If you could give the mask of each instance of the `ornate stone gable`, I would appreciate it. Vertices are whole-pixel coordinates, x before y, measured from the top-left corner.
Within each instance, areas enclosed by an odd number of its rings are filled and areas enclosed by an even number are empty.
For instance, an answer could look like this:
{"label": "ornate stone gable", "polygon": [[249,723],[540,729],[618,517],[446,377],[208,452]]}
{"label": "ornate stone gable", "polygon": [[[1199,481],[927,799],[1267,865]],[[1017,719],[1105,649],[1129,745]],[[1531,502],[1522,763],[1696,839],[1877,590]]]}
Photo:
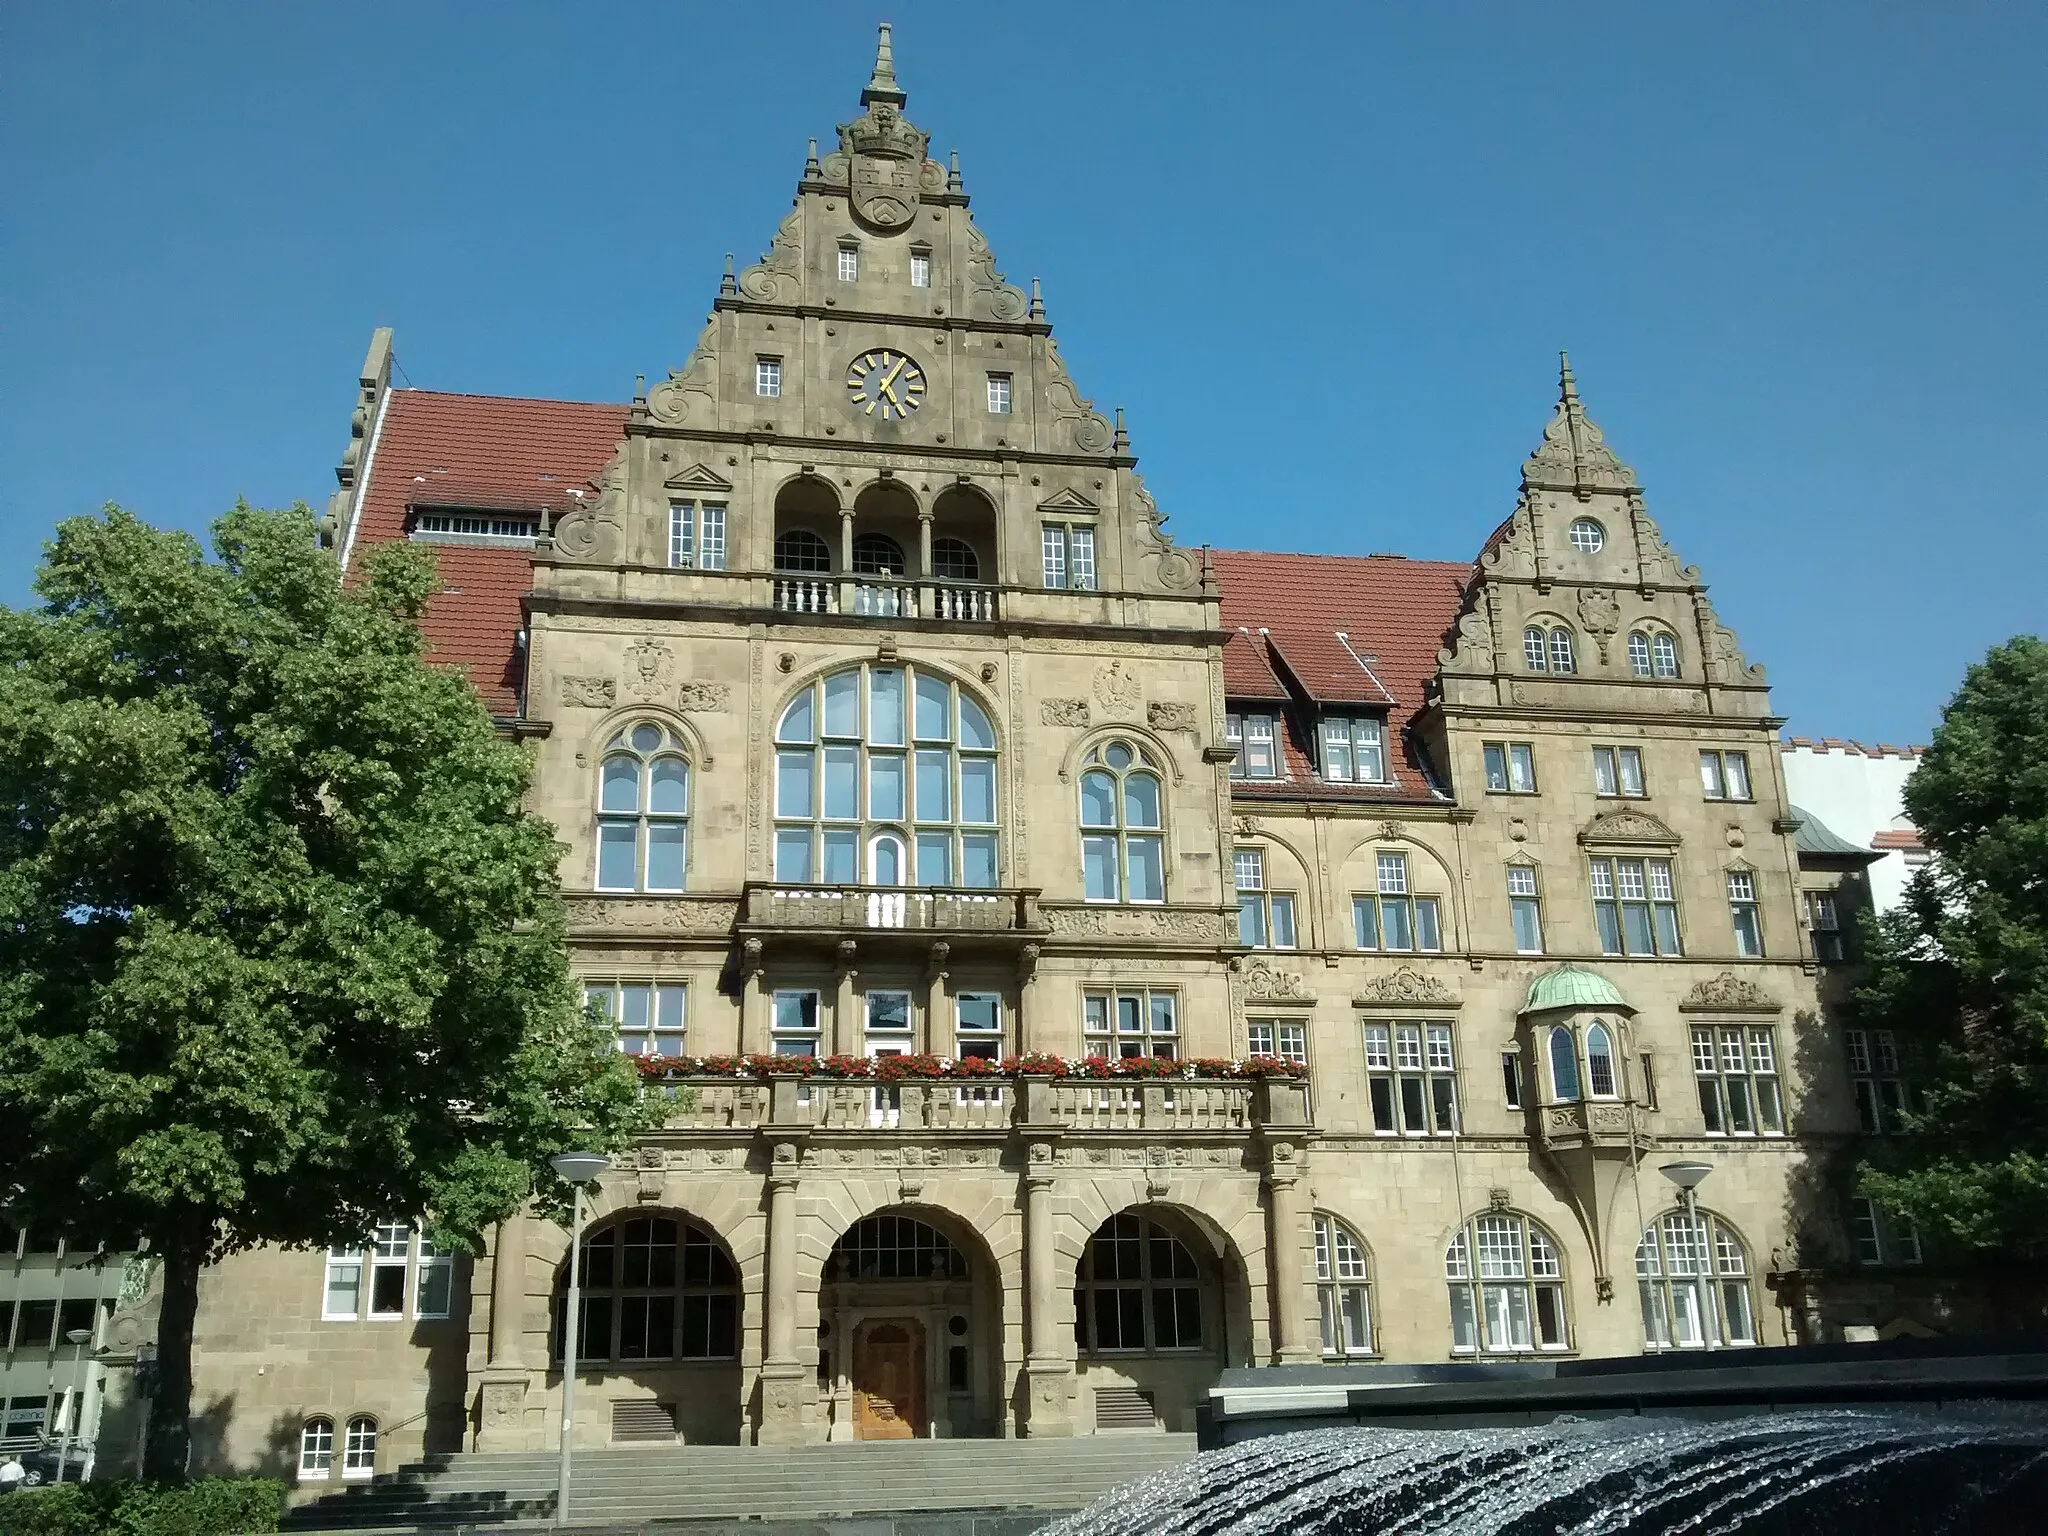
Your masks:
{"label": "ornate stone gable", "polygon": [[1542,442],[1523,465],[1524,487],[1567,491],[1584,501],[1596,490],[1628,492],[1638,489],[1633,470],[1607,446],[1601,429],[1585,414],[1567,358],[1561,353],[1560,397],[1552,420],[1545,426]]}

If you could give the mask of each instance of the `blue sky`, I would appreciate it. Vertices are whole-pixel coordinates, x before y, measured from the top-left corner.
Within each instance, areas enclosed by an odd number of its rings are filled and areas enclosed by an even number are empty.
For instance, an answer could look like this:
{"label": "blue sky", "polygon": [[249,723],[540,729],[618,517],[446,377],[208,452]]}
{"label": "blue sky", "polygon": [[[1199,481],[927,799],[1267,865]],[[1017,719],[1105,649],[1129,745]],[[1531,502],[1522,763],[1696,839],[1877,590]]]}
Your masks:
{"label": "blue sky", "polygon": [[25,603],[33,560],[58,518],[116,500],[154,521],[199,529],[241,494],[262,505],[327,496],[370,329],[393,324],[405,379],[423,388],[612,399],[685,359],[729,251],[755,258],[788,204],[806,142],[855,112],[877,19],[892,19],[911,118],[960,155],[979,221],[1013,282],[1040,275],[1065,357],[1098,406],[1124,405],[1143,471],[1182,542],[1466,558],[1512,505],[1517,469],[1550,412],[1558,347],[1680,555],[1700,565],[1796,733],[1921,741],[1969,662],[2010,633],[2043,630],[2048,215],[2048,7],[2004,4],[1030,4],[529,5],[81,3],[8,6],[0,38],[0,149],[10,180],[0,261],[0,602]]}

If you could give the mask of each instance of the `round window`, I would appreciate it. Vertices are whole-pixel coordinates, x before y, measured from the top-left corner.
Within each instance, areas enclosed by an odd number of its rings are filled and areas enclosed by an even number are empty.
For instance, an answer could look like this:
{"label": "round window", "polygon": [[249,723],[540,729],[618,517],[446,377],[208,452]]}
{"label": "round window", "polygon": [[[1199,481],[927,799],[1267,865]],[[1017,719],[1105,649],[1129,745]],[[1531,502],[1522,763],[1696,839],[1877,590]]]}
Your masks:
{"label": "round window", "polygon": [[1569,539],[1574,548],[1588,554],[1598,553],[1604,545],[1604,531],[1598,522],[1589,518],[1579,518],[1572,522],[1569,529]]}
{"label": "round window", "polygon": [[955,1315],[949,1321],[948,1327],[951,1335],[957,1337],[964,1336],[968,1328],[967,1319],[963,1316]]}

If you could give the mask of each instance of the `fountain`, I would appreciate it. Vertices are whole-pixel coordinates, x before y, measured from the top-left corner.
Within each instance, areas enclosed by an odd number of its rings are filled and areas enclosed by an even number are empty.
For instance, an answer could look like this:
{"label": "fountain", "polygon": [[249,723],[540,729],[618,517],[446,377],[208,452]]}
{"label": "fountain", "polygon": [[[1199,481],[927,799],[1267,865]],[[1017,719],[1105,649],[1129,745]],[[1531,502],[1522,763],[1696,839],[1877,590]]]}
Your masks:
{"label": "fountain", "polygon": [[1824,1409],[1712,1419],[1631,1416],[1484,1429],[1337,1428],[1258,1436],[1116,1489],[1088,1509],[1046,1528],[1041,1536],[1378,1536],[1649,1536],[1653,1533],[1744,1533],[1748,1536],[1916,1536],[1968,1531],[1969,1536],[2016,1536],[2048,1530],[2048,1413],[2029,1405],[1986,1403],[1940,1409]]}

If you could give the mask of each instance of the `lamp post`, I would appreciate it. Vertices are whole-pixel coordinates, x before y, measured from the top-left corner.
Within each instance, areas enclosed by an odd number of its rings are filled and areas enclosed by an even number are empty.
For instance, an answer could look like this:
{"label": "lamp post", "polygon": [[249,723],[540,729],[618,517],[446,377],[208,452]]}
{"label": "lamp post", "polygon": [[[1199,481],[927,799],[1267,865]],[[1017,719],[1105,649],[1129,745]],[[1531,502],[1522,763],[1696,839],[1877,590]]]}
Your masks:
{"label": "lamp post", "polygon": [[1705,1266],[1706,1274],[1693,1276],[1702,1304],[1703,1343],[1708,1348],[1716,1347],[1718,1331],[1717,1311],[1712,1281],[1713,1263],[1708,1238],[1699,1218],[1696,1196],[1697,1187],[1713,1170],[1712,1165],[1700,1161],[1686,1160],[1660,1165],[1659,1172],[1677,1187],[1693,1234],[1699,1265]]}
{"label": "lamp post", "polygon": [[83,1409],[81,1381],[83,1346],[93,1338],[91,1328],[77,1328],[66,1331],[65,1338],[74,1347],[73,1370],[54,1481],[60,1483],[64,1481],[74,1432],[82,1416]]}
{"label": "lamp post", "polygon": [[552,1168],[572,1189],[569,1275],[564,1324],[562,1415],[557,1502],[554,1523],[558,1528],[568,1523],[570,1500],[574,1389],[579,1340],[580,1306],[580,1255],[584,1186],[600,1177],[610,1166],[610,1158],[598,1153],[566,1152],[550,1159]]}

